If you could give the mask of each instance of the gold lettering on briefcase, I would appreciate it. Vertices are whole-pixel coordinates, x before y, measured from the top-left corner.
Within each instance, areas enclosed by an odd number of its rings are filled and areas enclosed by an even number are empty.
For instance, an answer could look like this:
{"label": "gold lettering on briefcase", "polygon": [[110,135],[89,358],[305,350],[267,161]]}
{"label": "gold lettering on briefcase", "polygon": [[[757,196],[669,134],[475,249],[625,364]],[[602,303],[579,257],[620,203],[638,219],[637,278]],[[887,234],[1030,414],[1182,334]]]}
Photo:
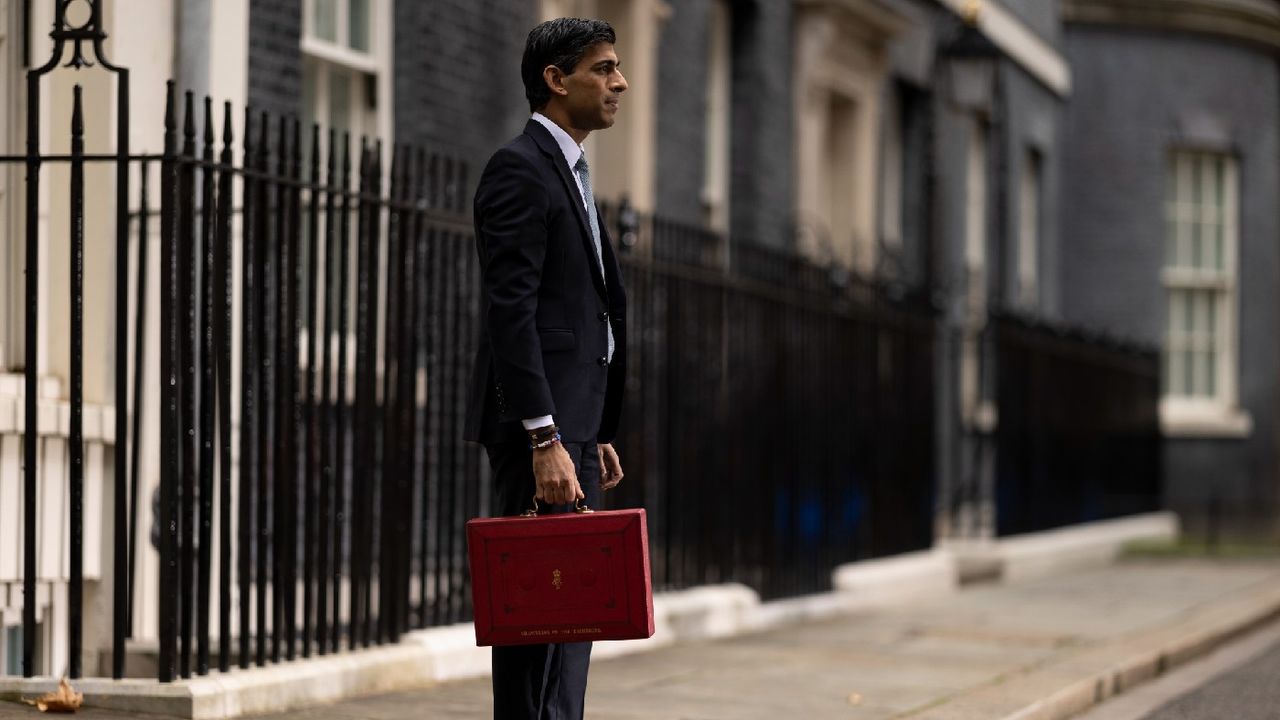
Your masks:
{"label": "gold lettering on briefcase", "polygon": [[553,570],[553,575],[552,584],[556,590],[561,589],[563,583],[561,577],[561,571],[558,569]]}

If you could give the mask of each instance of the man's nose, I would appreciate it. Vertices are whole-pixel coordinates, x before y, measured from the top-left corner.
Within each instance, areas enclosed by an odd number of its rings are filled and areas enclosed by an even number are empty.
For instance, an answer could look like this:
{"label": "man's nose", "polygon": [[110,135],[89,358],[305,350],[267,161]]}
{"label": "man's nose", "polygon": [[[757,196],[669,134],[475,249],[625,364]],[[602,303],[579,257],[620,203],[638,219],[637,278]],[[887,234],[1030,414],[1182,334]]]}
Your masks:
{"label": "man's nose", "polygon": [[628,89],[628,84],[624,76],[620,71],[616,71],[616,78],[611,85],[611,89],[615,92],[620,93]]}

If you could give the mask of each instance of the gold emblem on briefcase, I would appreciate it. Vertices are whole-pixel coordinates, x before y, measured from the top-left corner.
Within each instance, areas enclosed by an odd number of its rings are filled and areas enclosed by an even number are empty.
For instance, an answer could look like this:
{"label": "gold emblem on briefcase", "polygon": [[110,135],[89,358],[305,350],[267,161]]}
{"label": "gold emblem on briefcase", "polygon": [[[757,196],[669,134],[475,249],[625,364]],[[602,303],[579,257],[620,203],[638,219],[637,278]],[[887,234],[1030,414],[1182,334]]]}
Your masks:
{"label": "gold emblem on briefcase", "polygon": [[561,589],[563,582],[562,583],[561,573],[562,572],[558,569],[553,570],[552,583],[553,587],[557,590]]}

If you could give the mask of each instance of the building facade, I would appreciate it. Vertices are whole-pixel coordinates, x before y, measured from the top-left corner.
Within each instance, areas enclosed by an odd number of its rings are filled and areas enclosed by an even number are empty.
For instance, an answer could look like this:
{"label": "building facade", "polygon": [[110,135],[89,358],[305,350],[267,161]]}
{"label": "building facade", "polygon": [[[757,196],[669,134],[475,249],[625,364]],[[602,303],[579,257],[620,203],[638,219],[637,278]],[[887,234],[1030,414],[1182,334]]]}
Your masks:
{"label": "building facade", "polygon": [[1177,7],[1159,11],[1140,2],[1065,1],[1063,35],[1075,78],[1074,96],[1065,113],[1062,197],[1069,205],[1061,228],[1071,247],[1063,255],[1064,315],[1080,322],[1105,325],[1163,348],[1162,418],[1167,502],[1199,533],[1274,538],[1280,497],[1280,465],[1276,434],[1280,350],[1274,325],[1280,277],[1280,211],[1277,206],[1280,105],[1277,58],[1280,36],[1280,7],[1273,3],[1177,3]]}
{"label": "building facade", "polygon": [[[802,257],[838,290],[860,281],[892,302],[910,299],[933,305],[934,542],[989,539],[998,533],[1000,381],[992,317],[1004,312],[1048,324],[1066,321],[1164,348],[1164,452],[1169,504],[1193,519],[1213,501],[1226,510],[1256,507],[1254,530],[1274,533],[1277,506],[1277,341],[1270,327],[1280,275],[1276,253],[1280,100],[1275,51],[1280,45],[1280,10],[1255,2],[1181,3],[1179,13],[1147,12],[1148,3],[1081,0],[241,0],[117,0],[102,3],[108,56],[132,72],[131,152],[163,153],[164,81],[259,112],[381,141],[385,168],[394,142],[443,149],[478,171],[491,151],[520,131],[529,115],[518,70],[527,30],[542,19],[568,15],[604,17],[619,31],[617,50],[630,83],[617,126],[586,143],[597,198],[703,232],[721,245],[727,271],[734,247],[755,246]],[[68,280],[61,272],[41,275],[38,346],[24,348],[21,165],[8,164],[0,176],[0,224],[7,230],[0,302],[0,626],[0,673],[16,674],[21,616],[21,368],[34,361],[42,380],[42,528],[39,595],[42,672],[58,674],[66,665],[65,480]],[[111,276],[91,270],[86,278],[86,354],[86,413],[93,416],[88,465],[89,602],[101,610],[109,595],[111,522],[105,501],[116,488],[113,437]],[[52,11],[43,3],[0,2],[1,135],[10,154],[21,153],[23,71],[49,54]],[[46,80],[40,121],[47,152],[66,152],[70,85],[85,85],[89,146],[110,153],[115,80],[91,69]],[[39,211],[42,268],[67,266],[65,169],[49,169]],[[135,528],[138,639],[147,640],[158,623],[158,558],[149,546],[153,519],[144,509]],[[143,386],[139,497],[150,498],[159,481],[160,387]],[[86,267],[111,268],[112,197],[93,197]],[[109,615],[86,614],[86,665],[93,674],[109,641]],[[150,257],[143,325],[159,327],[159,260]],[[139,361],[156,378],[159,362],[150,348]],[[244,115],[234,114],[234,134],[244,137]]]}

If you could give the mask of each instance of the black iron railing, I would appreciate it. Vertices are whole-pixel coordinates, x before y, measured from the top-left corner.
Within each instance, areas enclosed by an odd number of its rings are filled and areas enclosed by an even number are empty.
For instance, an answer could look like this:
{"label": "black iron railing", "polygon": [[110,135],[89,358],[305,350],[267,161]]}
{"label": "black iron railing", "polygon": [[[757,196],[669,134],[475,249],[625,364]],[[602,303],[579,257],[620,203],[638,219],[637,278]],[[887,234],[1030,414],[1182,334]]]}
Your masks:
{"label": "black iron railing", "polygon": [[[301,126],[296,120],[246,112],[242,164],[235,165],[230,106],[224,107],[219,154],[211,103],[206,98],[201,119],[190,92],[180,113],[171,86],[162,167],[162,467],[159,513],[161,570],[160,679],[207,672],[211,661],[211,566],[219,566],[217,667],[226,670],[234,657],[241,667],[397,640],[409,628],[464,620],[468,613],[461,530],[464,519],[482,514],[476,451],[461,441],[462,393],[475,343],[477,273],[462,189],[468,184],[464,163],[404,146],[390,147],[385,191],[382,145]],[[239,270],[239,377],[231,378],[232,286]],[[239,209],[242,264],[233,268],[233,209]],[[238,463],[232,461],[232,406],[239,408]],[[219,547],[210,546],[213,523],[219,523]]]}
{"label": "black iron railing", "polygon": [[649,508],[653,577],[658,587],[675,588],[727,581],[744,582],[771,599],[830,589],[831,572],[839,563],[930,547],[933,518],[933,311],[925,306],[889,302],[877,288],[789,253],[750,245],[728,247],[726,236],[609,207],[602,215],[618,229],[614,237],[632,237],[622,257],[629,300],[628,391],[619,447],[627,477],[610,502]]}
{"label": "black iron railing", "polygon": [[999,312],[992,316],[997,361],[997,533],[1008,535],[1156,510],[1161,505],[1161,439],[1158,415],[1160,384],[1158,352],[1154,349]]}

